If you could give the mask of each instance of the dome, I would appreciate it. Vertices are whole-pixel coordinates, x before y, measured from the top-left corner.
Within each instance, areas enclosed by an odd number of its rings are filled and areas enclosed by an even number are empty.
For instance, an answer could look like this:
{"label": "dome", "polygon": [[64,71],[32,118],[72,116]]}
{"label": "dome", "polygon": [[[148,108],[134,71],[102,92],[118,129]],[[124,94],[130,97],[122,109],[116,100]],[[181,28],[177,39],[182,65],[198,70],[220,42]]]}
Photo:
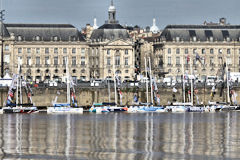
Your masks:
{"label": "dome", "polygon": [[154,17],[153,21],[153,25],[150,29],[150,31],[154,33],[158,33],[159,31],[159,29],[156,25],[156,21]]}

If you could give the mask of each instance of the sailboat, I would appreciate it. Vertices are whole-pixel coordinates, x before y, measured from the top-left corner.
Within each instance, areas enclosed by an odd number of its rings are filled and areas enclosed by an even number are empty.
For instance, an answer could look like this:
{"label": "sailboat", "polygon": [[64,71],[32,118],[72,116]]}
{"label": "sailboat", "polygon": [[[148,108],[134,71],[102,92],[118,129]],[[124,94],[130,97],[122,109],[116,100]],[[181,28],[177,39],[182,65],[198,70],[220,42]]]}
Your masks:
{"label": "sailboat", "polygon": [[147,62],[145,57],[145,64],[146,80],[146,94],[147,102],[145,104],[133,107],[133,106],[129,108],[128,107],[128,112],[167,112],[167,109],[163,107],[159,106],[153,106],[153,87],[151,71],[151,65],[150,56],[149,59],[149,72],[151,93],[151,103],[148,102],[148,82],[147,73],[148,75]]}
{"label": "sailboat", "polygon": [[[73,82],[69,73],[68,62],[67,56],[65,59],[66,65],[66,70],[67,88],[67,102],[65,103],[61,103],[57,102],[59,93],[57,95],[55,99],[52,103],[52,107],[48,107],[47,109],[47,113],[78,113],[79,114],[83,113],[83,108],[81,108],[77,106],[77,102],[75,96],[75,91]],[[72,102],[71,104],[71,100],[72,98]]]}
{"label": "sailboat", "polygon": [[[114,74],[116,74],[115,71],[115,65],[113,65],[113,69],[114,75],[113,73],[114,81],[114,92],[115,102],[113,103],[110,102],[110,88],[109,81],[107,81],[108,85],[108,88],[109,102],[97,103],[93,103],[92,107],[88,110],[91,112],[95,112],[99,113],[104,112],[112,112],[127,111],[127,107],[122,107],[117,105],[117,84],[116,80],[117,78],[119,84],[120,79]],[[120,99],[122,98],[120,94]]]}
{"label": "sailboat", "polygon": [[[13,76],[11,84],[9,88],[7,99],[5,103],[5,107],[2,108],[2,113],[34,113],[39,112],[37,108],[37,107],[34,106],[32,99],[32,90],[29,83],[24,80],[22,75],[21,74],[21,69],[20,60],[18,60],[18,74],[16,74]],[[23,103],[23,98],[22,89],[24,89],[27,96],[28,103]]]}

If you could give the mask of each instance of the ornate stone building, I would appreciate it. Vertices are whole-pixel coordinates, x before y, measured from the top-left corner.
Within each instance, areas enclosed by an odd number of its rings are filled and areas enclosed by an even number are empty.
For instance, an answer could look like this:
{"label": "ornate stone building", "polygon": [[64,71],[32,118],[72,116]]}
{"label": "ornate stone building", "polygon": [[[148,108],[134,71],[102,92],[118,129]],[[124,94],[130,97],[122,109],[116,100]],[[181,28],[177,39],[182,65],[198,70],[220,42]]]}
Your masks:
{"label": "ornate stone building", "polygon": [[108,13],[108,21],[97,29],[93,30],[90,40],[89,45],[90,49],[89,56],[89,61],[90,77],[93,78],[101,78],[99,79],[113,78],[114,74],[114,69],[116,73],[122,80],[126,80],[133,79],[135,75],[134,68],[135,70],[134,63],[134,44],[127,31],[124,27],[120,25],[116,19],[116,11],[115,7],[112,2],[109,8]]}
{"label": "ornate stone building", "polygon": [[88,52],[89,48],[88,45],[78,30],[78,29],[71,25],[67,24],[3,24],[4,37],[3,41],[4,51],[4,69],[5,73],[8,72],[12,75],[13,73],[17,73],[17,65],[19,60],[21,64],[22,72],[26,78],[34,81],[38,80],[40,81],[57,79],[61,81],[66,72],[65,61],[65,57],[68,57],[70,72],[74,80],[79,79],[84,79],[88,80],[89,76],[88,63]]}
{"label": "ornate stone building", "polygon": [[154,45],[154,51],[155,55],[154,66],[155,71],[163,73],[166,72],[168,76],[179,78],[182,74],[182,64],[184,64],[185,73],[190,74],[190,61],[193,67],[193,74],[203,79],[207,76],[220,76],[223,68],[223,64],[227,62],[229,70],[235,72],[240,72],[240,26],[236,25],[230,25],[225,23],[225,19],[221,19],[221,23],[217,24],[191,25],[169,25],[164,29],[162,33],[159,37],[155,39]]}

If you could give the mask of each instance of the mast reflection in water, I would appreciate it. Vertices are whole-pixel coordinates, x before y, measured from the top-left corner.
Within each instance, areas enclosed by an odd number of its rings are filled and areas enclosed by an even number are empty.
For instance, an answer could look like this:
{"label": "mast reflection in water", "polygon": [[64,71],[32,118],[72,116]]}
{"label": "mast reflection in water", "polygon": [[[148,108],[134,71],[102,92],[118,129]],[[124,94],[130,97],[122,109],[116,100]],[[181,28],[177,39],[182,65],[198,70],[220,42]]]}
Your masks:
{"label": "mast reflection in water", "polygon": [[167,113],[144,113],[138,114],[116,113],[99,114],[67,115],[28,114],[8,114],[0,115],[0,153],[1,159],[120,159],[124,160],[129,159],[221,159],[228,159],[239,158],[240,139],[239,112],[222,112],[218,113],[185,113],[181,114]]}

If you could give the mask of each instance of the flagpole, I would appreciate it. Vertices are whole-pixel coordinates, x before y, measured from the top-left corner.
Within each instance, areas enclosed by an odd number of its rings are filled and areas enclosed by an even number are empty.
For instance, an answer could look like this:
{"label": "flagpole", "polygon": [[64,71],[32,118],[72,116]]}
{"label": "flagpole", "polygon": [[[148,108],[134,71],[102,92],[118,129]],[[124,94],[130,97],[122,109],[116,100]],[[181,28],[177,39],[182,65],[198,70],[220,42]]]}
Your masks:
{"label": "flagpole", "polygon": [[153,89],[152,85],[153,85],[152,81],[151,68],[151,61],[149,56],[149,66],[150,74],[150,78],[151,92],[151,102],[153,106]]}
{"label": "flagpole", "polygon": [[148,88],[147,75],[147,68],[146,57],[144,57],[145,62],[145,66],[146,78],[146,92],[147,104],[147,108],[148,106]]}
{"label": "flagpole", "polygon": [[182,57],[182,77],[183,91],[183,101],[185,104],[185,79],[184,66],[184,57]]}

